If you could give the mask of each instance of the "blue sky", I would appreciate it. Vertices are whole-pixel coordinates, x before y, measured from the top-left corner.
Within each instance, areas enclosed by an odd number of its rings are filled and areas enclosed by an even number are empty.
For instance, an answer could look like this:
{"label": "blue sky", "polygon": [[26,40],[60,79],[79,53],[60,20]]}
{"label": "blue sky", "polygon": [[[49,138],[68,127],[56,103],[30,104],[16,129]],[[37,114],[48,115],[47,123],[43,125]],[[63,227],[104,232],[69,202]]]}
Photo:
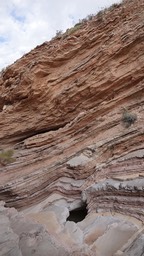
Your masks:
{"label": "blue sky", "polygon": [[95,14],[100,10],[104,8],[109,6],[114,3],[120,2],[120,0],[0,0],[0,70],[10,64],[35,47],[40,44],[51,39],[55,34],[57,30],[61,30],[65,31],[69,27],[73,26],[78,20],[83,18],[90,14]]}

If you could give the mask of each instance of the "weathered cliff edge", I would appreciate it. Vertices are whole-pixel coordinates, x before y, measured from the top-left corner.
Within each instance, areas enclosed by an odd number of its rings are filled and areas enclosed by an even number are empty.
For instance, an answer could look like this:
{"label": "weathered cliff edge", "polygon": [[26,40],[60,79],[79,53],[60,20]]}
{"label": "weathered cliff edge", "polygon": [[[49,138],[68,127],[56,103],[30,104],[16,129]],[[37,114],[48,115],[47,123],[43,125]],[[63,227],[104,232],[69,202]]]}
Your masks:
{"label": "weathered cliff edge", "polygon": [[[0,200],[6,201],[6,207],[14,207],[25,212],[32,220],[46,225],[50,233],[65,246],[69,245],[68,251],[75,245],[88,251],[86,255],[94,254],[104,256],[112,255],[135,233],[142,229],[144,214],[144,4],[142,0],[124,1],[121,5],[113,7],[93,17],[89,20],[78,25],[73,29],[58,37],[37,47],[0,73],[0,132],[1,148],[5,153],[9,149],[13,150],[12,162],[0,155]],[[115,244],[119,244],[110,253],[102,251],[101,244],[113,237],[117,232],[107,235],[105,231],[94,235],[94,231],[89,228],[98,218],[105,218],[100,221],[102,227],[103,220],[107,220],[103,230],[109,230],[107,226],[117,227],[118,223],[124,223],[123,230],[128,230],[128,236],[121,242],[121,230]],[[82,206],[86,202],[88,210],[88,215],[81,225],[66,221],[70,211]],[[47,217],[60,228],[54,229],[46,222]],[[137,255],[141,255],[142,248],[139,252],[136,244]],[[135,241],[142,241],[139,234]],[[61,223],[58,214],[63,219]],[[137,219],[141,224],[135,224]],[[66,240],[68,235],[70,241]],[[87,238],[88,234],[92,238]],[[97,231],[97,223],[95,227]]]}

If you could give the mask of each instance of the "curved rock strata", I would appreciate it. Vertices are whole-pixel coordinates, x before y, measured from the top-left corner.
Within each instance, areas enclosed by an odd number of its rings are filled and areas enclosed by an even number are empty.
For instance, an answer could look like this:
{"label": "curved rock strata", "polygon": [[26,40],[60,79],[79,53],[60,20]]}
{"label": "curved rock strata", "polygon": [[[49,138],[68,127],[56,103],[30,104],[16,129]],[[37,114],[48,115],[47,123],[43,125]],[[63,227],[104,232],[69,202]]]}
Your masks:
{"label": "curved rock strata", "polygon": [[[143,228],[144,208],[144,75],[144,5],[143,0],[126,0],[121,4],[113,6],[61,35],[37,47],[0,73],[0,200],[5,201],[7,207],[14,207],[19,211],[23,211],[32,222],[38,221],[41,226],[46,224],[46,230],[56,239],[56,243],[62,244],[69,255],[79,255],[83,253],[86,255],[109,256],[120,253],[130,255],[131,247],[127,244],[127,240],[134,236]],[[71,210],[82,208],[85,201],[87,205],[88,215],[81,223],[68,222],[67,218]],[[143,231],[135,239],[135,247],[139,256],[142,249],[138,250],[137,243],[143,240]],[[101,245],[108,240],[111,247],[110,252],[106,251]],[[15,251],[18,245],[18,235],[12,230],[16,246]],[[111,245],[111,237],[116,237],[115,247]],[[122,236],[125,229],[127,236]]]}
{"label": "curved rock strata", "polygon": [[116,212],[128,215],[144,221],[144,179],[142,178],[134,178],[136,179],[123,181],[109,179],[102,181],[87,188],[85,192],[83,192],[83,196],[87,202],[89,211],[103,212]]}

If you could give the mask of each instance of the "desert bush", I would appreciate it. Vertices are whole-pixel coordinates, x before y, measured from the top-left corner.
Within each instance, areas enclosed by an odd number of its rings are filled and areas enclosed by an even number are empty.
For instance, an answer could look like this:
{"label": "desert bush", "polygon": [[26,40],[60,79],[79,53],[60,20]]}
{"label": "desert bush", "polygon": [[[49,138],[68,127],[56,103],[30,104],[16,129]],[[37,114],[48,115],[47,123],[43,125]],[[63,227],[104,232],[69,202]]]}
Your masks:
{"label": "desert bush", "polygon": [[82,19],[81,20],[80,18],[79,23],[83,23],[87,22],[87,17]]}
{"label": "desert bush", "polygon": [[109,10],[112,10],[119,7],[121,4],[117,3],[112,4],[109,8]]}
{"label": "desert bush", "polygon": [[103,20],[103,18],[104,10],[102,10],[98,12],[96,16],[97,17],[97,21],[102,22]]}
{"label": "desert bush", "polygon": [[0,162],[3,166],[4,165],[14,162],[15,159],[13,157],[14,151],[12,150],[4,150],[6,151],[1,151],[0,154]]}
{"label": "desert bush", "polygon": [[66,31],[66,35],[70,35],[75,32],[81,27],[81,23],[77,23],[74,27],[68,28]]}
{"label": "desert bush", "polygon": [[94,16],[94,14],[91,14],[86,17],[88,21],[92,20]]}
{"label": "desert bush", "polygon": [[137,115],[133,113],[129,112],[126,110],[124,110],[123,113],[122,117],[122,121],[125,127],[127,128],[131,126],[137,119]]}
{"label": "desert bush", "polygon": [[63,31],[61,30],[57,30],[56,32],[56,36],[54,37],[61,37],[63,33]]}

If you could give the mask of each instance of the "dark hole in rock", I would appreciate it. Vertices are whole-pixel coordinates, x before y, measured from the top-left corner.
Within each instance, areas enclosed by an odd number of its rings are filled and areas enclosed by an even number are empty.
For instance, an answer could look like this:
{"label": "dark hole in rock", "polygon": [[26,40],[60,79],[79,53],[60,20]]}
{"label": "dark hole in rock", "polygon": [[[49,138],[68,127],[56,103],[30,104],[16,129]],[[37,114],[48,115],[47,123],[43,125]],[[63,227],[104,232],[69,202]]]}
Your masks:
{"label": "dark hole in rock", "polygon": [[88,211],[86,207],[88,206],[86,204],[84,205],[79,208],[75,209],[71,211],[70,210],[69,218],[68,216],[67,221],[71,221],[76,222],[74,223],[81,222],[83,220],[84,220],[88,213]]}

